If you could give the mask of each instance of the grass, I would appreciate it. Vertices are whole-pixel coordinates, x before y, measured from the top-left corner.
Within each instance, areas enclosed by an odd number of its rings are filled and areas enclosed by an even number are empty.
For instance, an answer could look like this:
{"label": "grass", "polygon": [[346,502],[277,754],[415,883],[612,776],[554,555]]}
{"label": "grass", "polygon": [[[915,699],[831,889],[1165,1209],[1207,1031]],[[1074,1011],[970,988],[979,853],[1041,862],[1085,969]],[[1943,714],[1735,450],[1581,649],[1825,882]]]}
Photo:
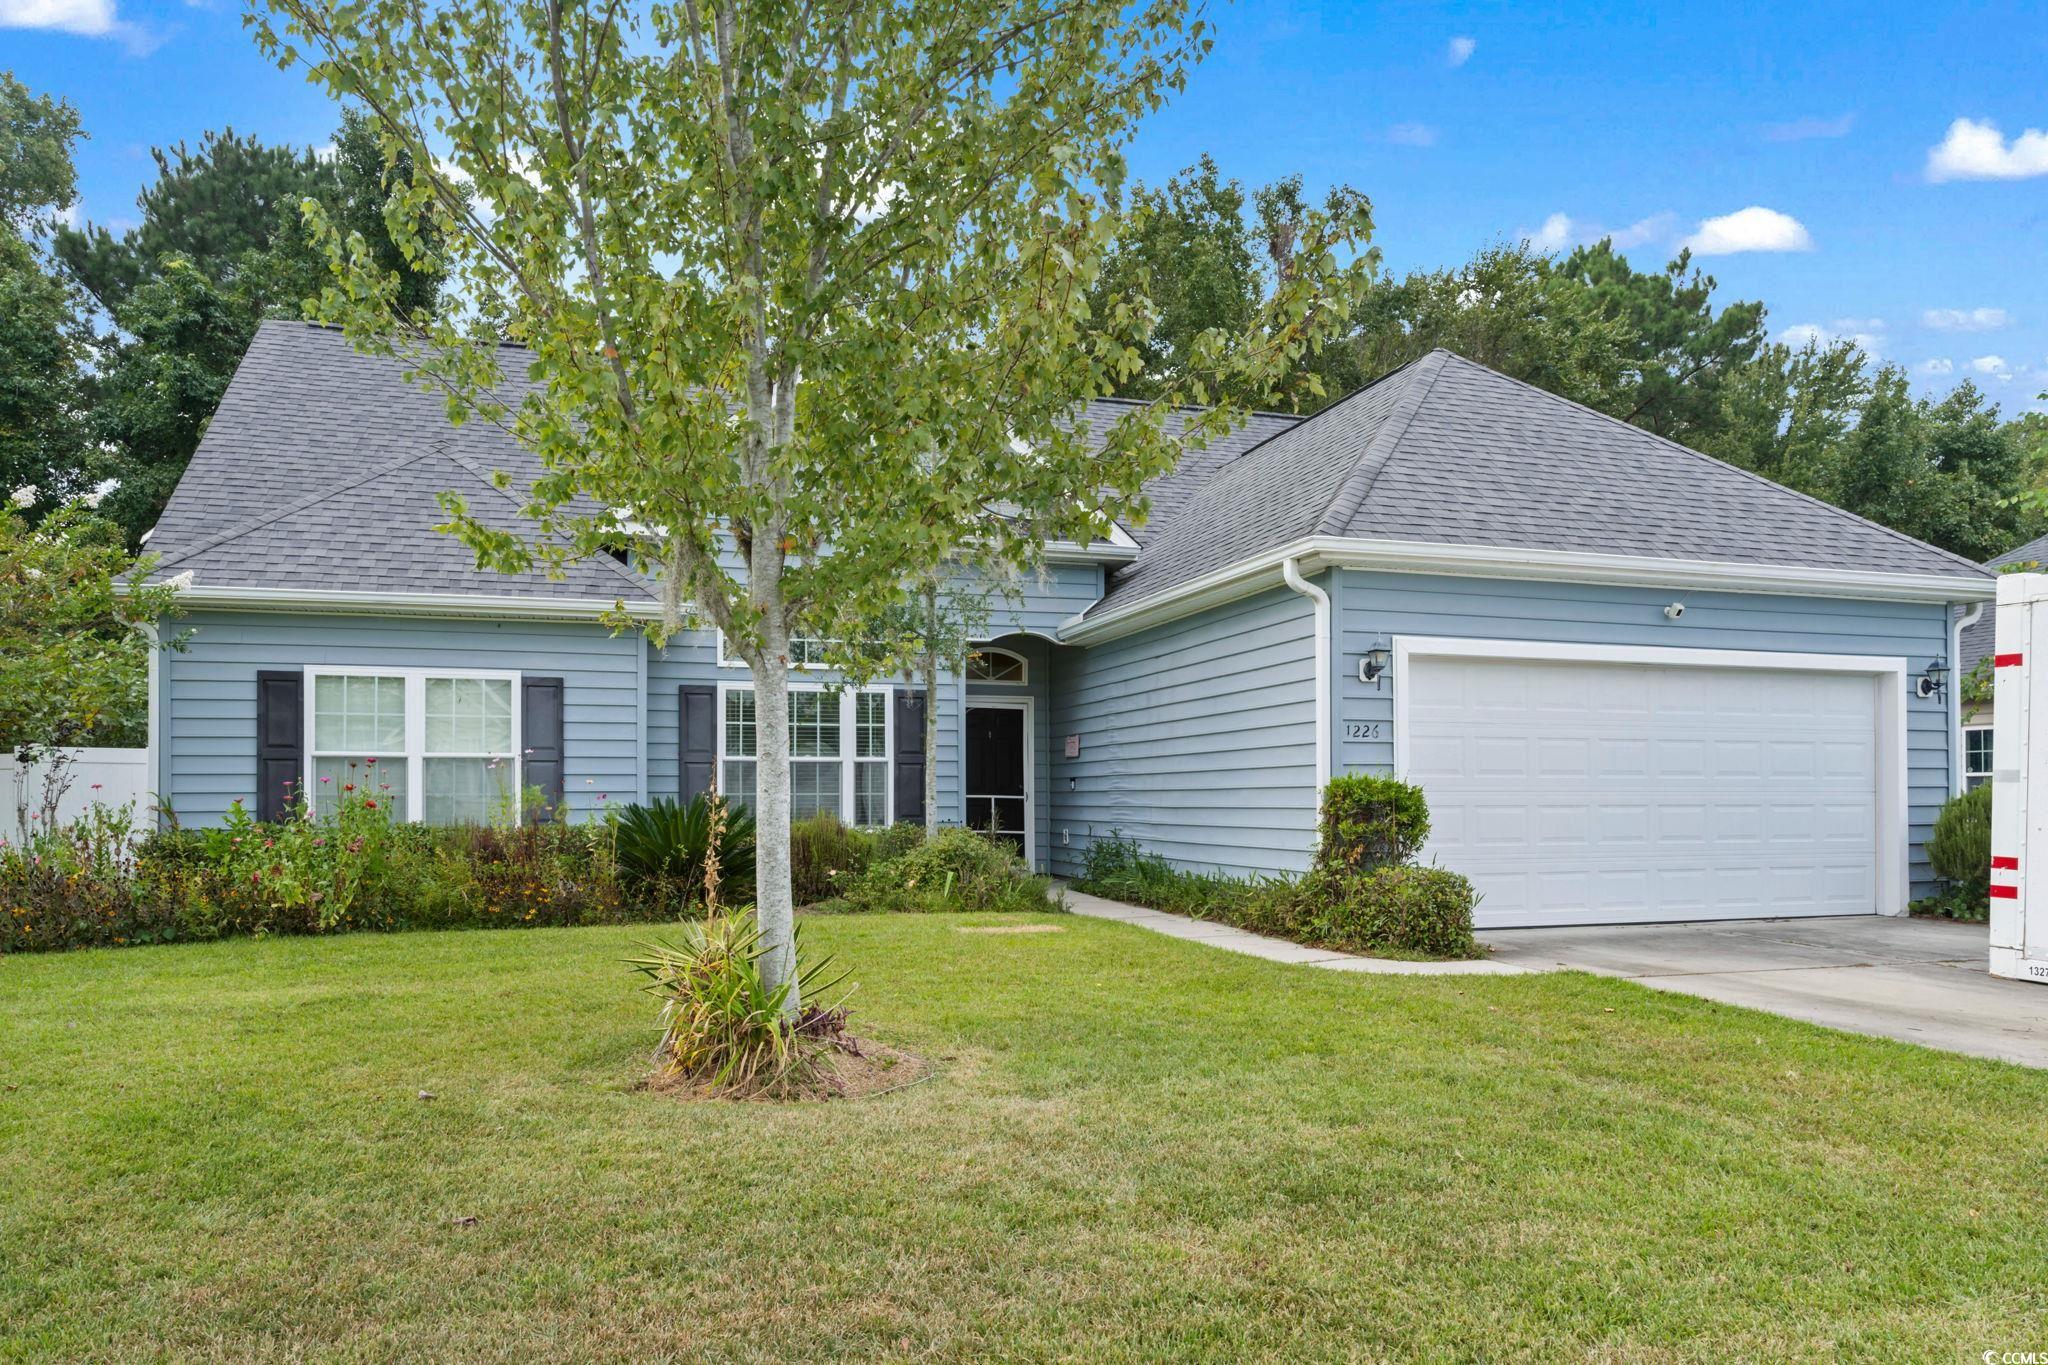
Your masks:
{"label": "grass", "polygon": [[[645,927],[247,941],[0,960],[0,1355],[532,1359],[1466,1357],[1958,1359],[2047,1343],[2048,1075],[1861,1038],[1589,976],[1380,979],[1277,966],[1101,921],[946,915],[813,919],[805,937],[856,970],[860,1025],[941,1061],[938,1079],[876,1100],[800,1106],[688,1104],[634,1089],[653,1041],[648,1004],[620,964]],[[1062,932],[988,935],[961,927],[1056,923]]]}

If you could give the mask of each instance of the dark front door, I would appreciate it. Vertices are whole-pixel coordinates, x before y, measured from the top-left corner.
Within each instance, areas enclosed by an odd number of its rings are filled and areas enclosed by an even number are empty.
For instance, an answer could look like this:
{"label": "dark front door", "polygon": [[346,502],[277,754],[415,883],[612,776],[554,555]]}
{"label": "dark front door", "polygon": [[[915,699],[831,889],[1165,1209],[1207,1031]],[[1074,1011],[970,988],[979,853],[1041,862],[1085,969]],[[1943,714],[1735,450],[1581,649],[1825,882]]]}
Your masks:
{"label": "dark front door", "polygon": [[1021,855],[1027,855],[1026,834],[1027,829],[1025,713],[1021,708],[969,705],[966,714],[966,816],[970,828],[998,836],[1013,844]]}

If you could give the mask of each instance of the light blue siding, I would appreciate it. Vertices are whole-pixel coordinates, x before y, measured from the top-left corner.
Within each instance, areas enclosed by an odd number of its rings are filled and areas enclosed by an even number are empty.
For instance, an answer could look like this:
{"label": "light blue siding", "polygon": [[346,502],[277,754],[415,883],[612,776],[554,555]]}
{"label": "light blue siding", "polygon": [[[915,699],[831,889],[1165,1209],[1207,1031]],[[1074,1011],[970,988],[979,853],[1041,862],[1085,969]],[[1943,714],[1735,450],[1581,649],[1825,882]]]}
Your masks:
{"label": "light blue siding", "polygon": [[1084,611],[1103,595],[1103,569],[1098,564],[1054,563],[993,590],[988,601],[989,628],[983,633],[991,639],[1013,631],[1024,631],[1053,639],[1064,622]]}
{"label": "light blue siding", "polygon": [[[1358,662],[1365,652],[1400,635],[1904,657],[1909,679],[1947,649],[1946,610],[1939,606],[1838,599],[1345,571],[1334,574],[1333,608],[1336,619],[1335,764],[1338,771],[1392,771],[1393,678],[1376,687],[1358,681]],[[1947,704],[1907,696],[1908,833],[1914,896],[1933,889],[1922,845],[1950,788]],[[1663,607],[1682,600],[1687,610],[1677,622],[1665,619]],[[1351,737],[1353,726],[1368,728],[1371,737]]]}
{"label": "light blue siding", "polygon": [[188,649],[163,656],[162,781],[180,820],[189,825],[217,824],[236,799],[255,808],[255,680],[258,670],[317,666],[505,669],[564,680],[565,795],[572,810],[581,812],[640,799],[639,635],[614,636],[593,624],[211,611],[194,613],[175,624],[191,634]]}
{"label": "light blue siding", "polygon": [[[1090,841],[1117,831],[1186,868],[1240,873],[1305,869],[1314,837],[1313,614],[1307,598],[1276,589],[1091,648],[1055,650],[1052,677],[1052,853],[1055,872],[1074,874]],[[1065,737],[1078,736],[1079,758],[1064,757]]]}

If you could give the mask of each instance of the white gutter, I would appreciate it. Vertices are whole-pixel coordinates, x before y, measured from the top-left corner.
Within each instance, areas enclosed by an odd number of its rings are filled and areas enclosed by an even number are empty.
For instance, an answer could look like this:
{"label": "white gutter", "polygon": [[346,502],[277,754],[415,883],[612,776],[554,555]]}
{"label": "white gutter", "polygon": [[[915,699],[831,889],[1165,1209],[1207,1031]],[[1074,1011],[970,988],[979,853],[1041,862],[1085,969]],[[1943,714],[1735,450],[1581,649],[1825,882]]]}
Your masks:
{"label": "white gutter", "polygon": [[181,607],[354,614],[470,616],[499,619],[582,620],[620,611],[637,620],[659,619],[661,607],[654,601],[595,600],[479,594],[378,592],[256,587],[202,584],[184,588],[177,597]]}
{"label": "white gutter", "polygon": [[1331,778],[1331,714],[1330,697],[1332,681],[1330,600],[1327,592],[1303,578],[1296,559],[1290,557],[1282,561],[1281,568],[1285,584],[1295,592],[1309,598],[1313,605],[1314,622],[1315,804],[1320,809],[1322,793]]}
{"label": "white gutter", "polygon": [[1070,618],[1061,628],[1060,639],[1075,643],[1099,643],[1285,582],[1282,565],[1291,559],[1305,575],[1327,567],[1522,580],[1565,581],[1704,591],[1721,591],[1944,604],[1991,600],[1996,581],[1967,575],[1904,574],[1788,565],[1755,565],[1649,556],[1534,550],[1492,546],[1314,536],[1239,561],[1132,604]]}
{"label": "white gutter", "polygon": [[1979,600],[1966,614],[1952,618],[1948,656],[1951,680],[1950,717],[1951,726],[1950,747],[1953,787],[1952,795],[1961,795],[1965,789],[1966,781],[1962,718],[1962,689],[1964,678],[1960,663],[1960,639],[1962,631],[1980,621],[1986,606]]}

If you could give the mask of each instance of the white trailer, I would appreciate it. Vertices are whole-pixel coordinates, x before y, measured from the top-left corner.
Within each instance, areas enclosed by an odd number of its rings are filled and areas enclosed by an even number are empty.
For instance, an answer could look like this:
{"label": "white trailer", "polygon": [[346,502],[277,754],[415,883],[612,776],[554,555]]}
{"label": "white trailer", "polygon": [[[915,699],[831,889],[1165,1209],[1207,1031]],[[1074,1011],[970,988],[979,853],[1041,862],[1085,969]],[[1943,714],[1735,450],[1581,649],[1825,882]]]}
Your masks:
{"label": "white trailer", "polygon": [[[2048,984],[2048,574],[2027,573],[2002,576],[1997,589],[1994,656],[1994,737],[1989,969],[1993,975]],[[2042,755],[2032,755],[2034,718],[2043,717]],[[2031,874],[2036,868],[2044,872],[2037,886]]]}

